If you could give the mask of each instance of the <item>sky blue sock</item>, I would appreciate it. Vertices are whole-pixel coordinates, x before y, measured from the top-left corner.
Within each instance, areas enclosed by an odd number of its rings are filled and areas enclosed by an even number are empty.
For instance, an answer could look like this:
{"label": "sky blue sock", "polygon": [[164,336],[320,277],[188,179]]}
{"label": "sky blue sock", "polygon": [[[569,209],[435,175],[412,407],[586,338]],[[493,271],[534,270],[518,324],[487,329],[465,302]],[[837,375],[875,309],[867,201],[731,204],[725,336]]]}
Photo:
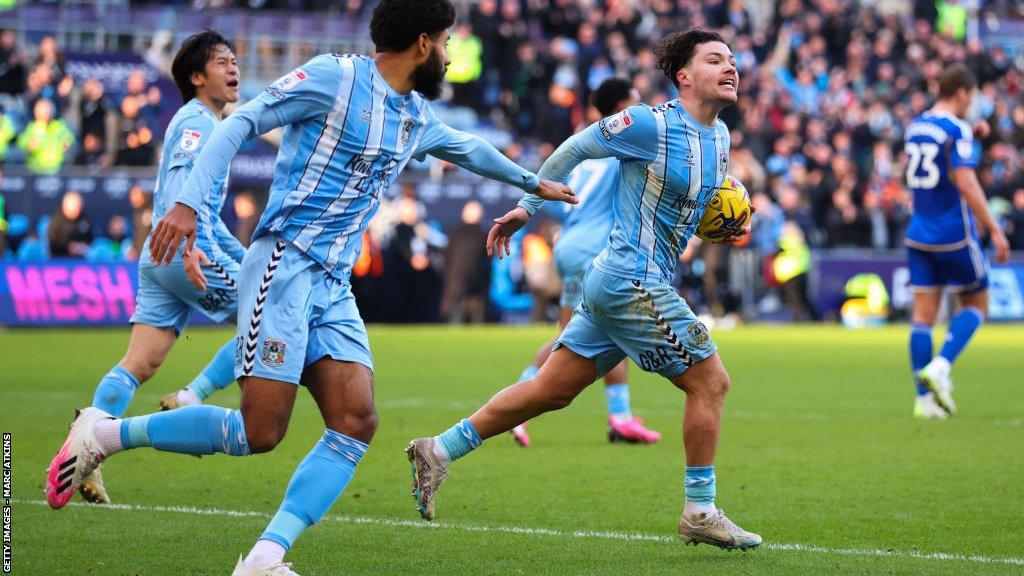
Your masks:
{"label": "sky blue sock", "polygon": [[239,456],[250,454],[241,411],[215,406],[197,405],[122,420],[120,430],[121,441],[125,450],[147,446],[163,451],[195,455],[206,455],[218,452]]}
{"label": "sky blue sock", "polygon": [[932,331],[932,326],[927,324],[919,323],[912,323],[910,331],[910,350],[911,366],[914,373],[917,390],[917,395],[921,396],[928,393],[928,389],[916,376],[917,372],[924,368],[931,361],[933,352]]}
{"label": "sky blue sock", "polygon": [[952,364],[961,353],[984,320],[984,314],[975,307],[966,307],[953,317],[949,324],[946,339],[939,354]]}
{"label": "sky blue sock", "polygon": [[186,388],[197,395],[200,400],[204,400],[214,393],[230,385],[234,380],[234,374],[236,339],[232,339],[222,346],[204,369]]}
{"label": "sky blue sock", "polygon": [[464,419],[434,439],[441,444],[449,456],[449,460],[453,461],[467,454],[477,447],[482,443],[482,439],[477,432],[468,419]]}
{"label": "sky blue sock", "polygon": [[365,443],[327,428],[323,436],[297,468],[290,481],[281,506],[260,538],[278,543],[288,551],[304,530],[321,519],[342,493],[353,476],[357,465],[369,446]]}
{"label": "sky blue sock", "polygon": [[618,383],[616,384],[607,384],[605,387],[605,394],[607,405],[609,415],[621,420],[629,420],[632,416],[630,406],[630,392],[628,384],[624,383]]}
{"label": "sky blue sock", "polygon": [[116,417],[121,417],[129,405],[135,391],[139,386],[138,380],[126,369],[119,365],[115,365],[104,377],[97,386],[92,402],[92,406],[100,409]]}
{"label": "sky blue sock", "polygon": [[716,493],[716,479],[713,466],[696,467],[686,466],[685,471],[685,497],[686,501],[700,504],[714,504]]}
{"label": "sky blue sock", "polygon": [[539,369],[531,364],[524,368],[517,382],[520,382],[531,379],[536,375]]}

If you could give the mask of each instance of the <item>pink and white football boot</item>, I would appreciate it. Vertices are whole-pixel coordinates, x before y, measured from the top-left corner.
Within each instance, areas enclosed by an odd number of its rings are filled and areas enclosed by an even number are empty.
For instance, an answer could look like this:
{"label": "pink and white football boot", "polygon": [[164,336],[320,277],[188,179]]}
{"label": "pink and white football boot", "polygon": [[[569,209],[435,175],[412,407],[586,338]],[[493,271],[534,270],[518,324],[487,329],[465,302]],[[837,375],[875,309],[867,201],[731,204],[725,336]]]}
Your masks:
{"label": "pink and white football boot", "polygon": [[530,437],[527,431],[527,423],[525,422],[511,429],[509,432],[512,436],[515,442],[524,448],[530,447],[531,441]]}
{"label": "pink and white football boot", "polygon": [[111,415],[97,408],[89,407],[80,411],[71,426],[67,439],[51,462],[47,474],[45,493],[48,504],[54,509],[60,509],[68,503],[85,479],[107,458],[94,434],[94,425],[100,420],[112,418]]}
{"label": "pink and white football boot", "polygon": [[620,442],[638,444],[636,443],[649,444],[654,443],[660,440],[661,435],[657,432],[644,427],[642,419],[634,416],[628,420],[622,421],[617,420],[613,417],[609,417],[608,424],[608,438],[611,443]]}

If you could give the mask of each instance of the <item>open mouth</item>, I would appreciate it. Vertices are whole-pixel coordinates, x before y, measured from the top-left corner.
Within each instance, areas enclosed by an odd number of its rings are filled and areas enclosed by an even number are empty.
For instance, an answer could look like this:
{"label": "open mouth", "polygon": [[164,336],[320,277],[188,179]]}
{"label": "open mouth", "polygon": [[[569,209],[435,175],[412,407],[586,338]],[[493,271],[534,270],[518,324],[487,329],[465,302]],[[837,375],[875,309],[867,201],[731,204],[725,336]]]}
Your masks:
{"label": "open mouth", "polygon": [[727,78],[719,81],[719,86],[723,86],[731,88],[735,90],[737,88],[736,79],[734,78]]}
{"label": "open mouth", "polygon": [[229,80],[226,85],[230,88],[237,88],[239,84],[238,80]]}

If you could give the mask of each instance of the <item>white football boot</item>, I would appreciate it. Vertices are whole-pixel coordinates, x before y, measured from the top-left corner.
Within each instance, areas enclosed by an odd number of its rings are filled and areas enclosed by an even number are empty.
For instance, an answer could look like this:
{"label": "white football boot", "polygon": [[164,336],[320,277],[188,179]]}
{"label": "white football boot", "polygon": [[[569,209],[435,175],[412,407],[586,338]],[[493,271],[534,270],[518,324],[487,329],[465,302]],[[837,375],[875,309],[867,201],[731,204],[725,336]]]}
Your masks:
{"label": "white football boot", "polygon": [[949,418],[949,414],[936,403],[933,393],[928,394],[917,396],[914,403],[913,416],[918,419],[925,420],[930,419],[945,420]]}
{"label": "white football boot", "polygon": [[746,531],[726,517],[723,510],[717,507],[713,513],[702,513],[694,517],[688,517],[684,512],[679,519],[678,529],[680,537],[685,544],[694,544],[705,543],[729,550],[738,549],[745,551],[759,546],[762,542],[762,536]]}
{"label": "white football boot", "polygon": [[948,361],[941,357],[936,357],[917,374],[918,377],[932,393],[935,401],[949,416],[955,415],[957,409],[952,396],[953,383],[950,377],[950,366]]}
{"label": "white football boot", "polygon": [[264,566],[257,568],[250,567],[245,561],[244,557],[240,556],[237,564],[231,576],[300,576],[291,569],[291,564],[280,561],[276,561]]}

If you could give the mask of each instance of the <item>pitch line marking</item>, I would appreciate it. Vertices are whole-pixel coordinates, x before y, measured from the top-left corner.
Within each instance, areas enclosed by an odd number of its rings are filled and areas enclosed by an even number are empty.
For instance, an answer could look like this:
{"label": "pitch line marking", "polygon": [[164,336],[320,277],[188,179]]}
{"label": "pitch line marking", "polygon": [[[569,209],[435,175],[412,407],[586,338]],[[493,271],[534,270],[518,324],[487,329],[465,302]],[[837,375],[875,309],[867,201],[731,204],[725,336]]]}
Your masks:
{"label": "pitch line marking", "polygon": [[[438,530],[445,529],[484,533],[502,533],[518,535],[672,543],[678,542],[678,538],[658,535],[609,531],[570,531],[540,528],[509,526],[483,526],[370,517],[339,515],[327,515],[323,520],[337,523]],[[1010,557],[995,557],[954,553],[907,551],[888,549],[835,548],[805,544],[765,543],[758,548],[774,551],[855,556],[905,558],[944,561],[959,561],[975,563],[1024,566],[1024,558]],[[107,504],[99,505],[80,502],[70,502],[68,506],[108,510],[170,513],[245,518],[258,518],[269,519],[272,514],[261,512],[198,507],[122,504]],[[43,500],[12,500],[14,504],[49,505]]]}

